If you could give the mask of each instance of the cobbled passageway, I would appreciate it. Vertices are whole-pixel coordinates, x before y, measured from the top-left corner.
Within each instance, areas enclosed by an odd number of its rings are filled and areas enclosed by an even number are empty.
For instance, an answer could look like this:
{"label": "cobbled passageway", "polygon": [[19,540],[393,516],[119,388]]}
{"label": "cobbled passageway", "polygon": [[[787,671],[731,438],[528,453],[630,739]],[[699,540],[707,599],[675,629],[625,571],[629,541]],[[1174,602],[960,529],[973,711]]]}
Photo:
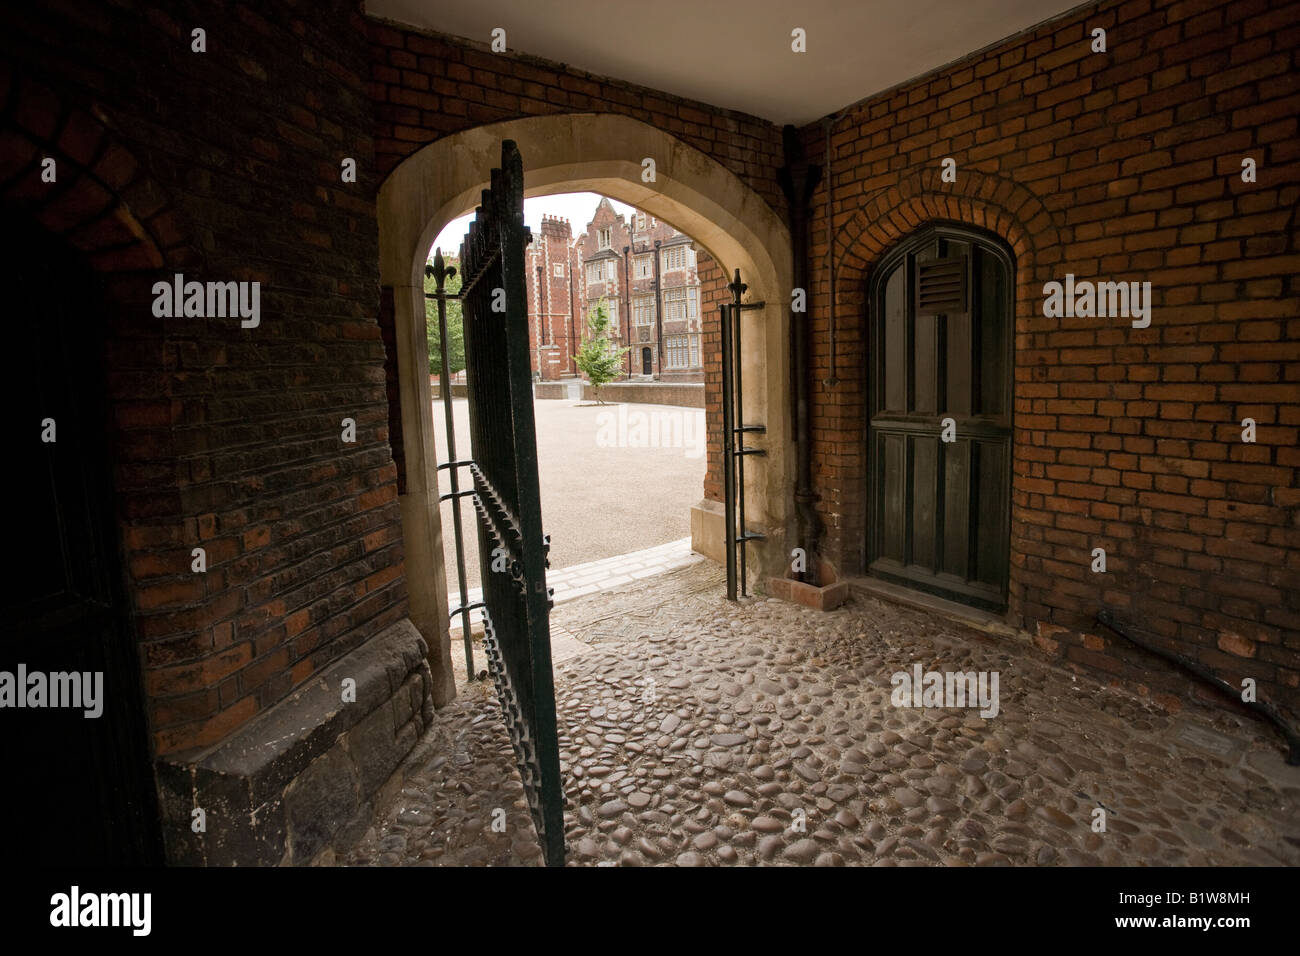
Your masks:
{"label": "cobbled passageway", "polygon": [[[862,595],[830,615],[765,598],[728,606],[719,567],[703,560],[667,575],[558,606],[552,615],[557,647],[556,675],[570,865],[1272,865],[1300,863],[1300,769],[1285,767],[1276,735],[1265,725],[1210,708],[1169,715],[1153,704],[1052,665],[1032,648]],[[354,865],[539,865],[541,856],[491,686],[462,687],[461,698],[444,710],[408,767],[407,785],[343,862]],[[891,704],[891,675],[919,663],[928,670],[998,671],[1001,710],[987,721],[973,709],[898,708]],[[564,658],[567,632],[589,646]],[[1105,810],[1105,833],[1092,829],[1097,808]]]}

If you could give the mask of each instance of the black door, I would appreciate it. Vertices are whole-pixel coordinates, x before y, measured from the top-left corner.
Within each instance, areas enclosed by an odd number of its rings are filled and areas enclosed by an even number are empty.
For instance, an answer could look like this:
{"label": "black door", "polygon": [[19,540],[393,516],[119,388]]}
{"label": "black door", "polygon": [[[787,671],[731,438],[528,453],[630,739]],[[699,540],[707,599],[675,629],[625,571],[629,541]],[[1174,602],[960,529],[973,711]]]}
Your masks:
{"label": "black door", "polygon": [[999,241],[968,228],[935,225],[923,228],[886,255],[869,282],[871,384],[869,390],[867,568],[875,576],[987,609],[1003,610],[1007,600],[1011,447],[1012,306],[1014,266],[1011,255]]}
{"label": "black door", "polygon": [[[32,223],[0,217],[5,256],[0,259],[0,286],[5,292],[12,359],[0,379],[13,433],[6,478],[11,492],[4,531],[11,558],[1,576],[0,667],[9,688],[0,716],[0,859],[41,864],[136,864],[162,861],[139,666],[123,616],[123,590],[104,436],[108,430],[102,398],[104,312],[92,274],[78,263],[73,253]],[[50,707],[56,681],[62,703],[79,695],[82,707]],[[54,442],[42,441],[46,420],[52,420]],[[17,694],[30,706],[17,708]],[[44,682],[44,700],[36,693]]]}
{"label": "black door", "polygon": [[651,349],[647,348],[642,348],[642,375],[651,375],[653,370]]}

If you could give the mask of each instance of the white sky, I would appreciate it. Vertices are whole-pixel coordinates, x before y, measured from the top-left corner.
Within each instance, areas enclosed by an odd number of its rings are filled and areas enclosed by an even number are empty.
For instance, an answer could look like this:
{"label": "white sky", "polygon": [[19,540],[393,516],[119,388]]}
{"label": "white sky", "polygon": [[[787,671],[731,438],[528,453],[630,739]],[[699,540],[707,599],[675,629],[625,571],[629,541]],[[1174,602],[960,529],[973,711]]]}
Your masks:
{"label": "white sky", "polygon": [[[525,222],[533,231],[535,236],[539,231],[543,214],[570,220],[575,237],[583,231],[593,216],[602,196],[589,192],[558,194],[533,198],[525,198],[524,205]],[[441,248],[446,256],[458,254],[460,245],[473,217],[472,213],[454,220],[445,227],[435,241],[430,256],[434,249]],[[628,217],[633,213],[633,207],[619,201],[610,199],[616,212]]]}

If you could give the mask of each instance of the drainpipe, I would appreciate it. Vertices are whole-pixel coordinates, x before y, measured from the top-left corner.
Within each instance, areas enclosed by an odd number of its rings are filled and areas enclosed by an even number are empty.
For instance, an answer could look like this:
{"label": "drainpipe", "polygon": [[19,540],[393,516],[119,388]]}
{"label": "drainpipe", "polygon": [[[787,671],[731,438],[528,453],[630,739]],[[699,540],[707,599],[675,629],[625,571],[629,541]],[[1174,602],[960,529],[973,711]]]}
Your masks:
{"label": "drainpipe", "polygon": [[578,311],[577,304],[577,281],[574,277],[576,258],[570,249],[568,268],[568,279],[570,287],[570,313],[568,325],[567,360],[567,371],[571,374],[576,374],[577,370],[575,362],[576,348],[575,336],[576,332],[575,324]]}
{"label": "drainpipe", "polygon": [[630,245],[624,245],[623,250],[624,278],[624,303],[625,307],[623,311],[624,341],[629,348],[625,355],[626,363],[625,380],[630,380],[631,368],[631,346],[630,331],[631,327],[630,290]]}
{"label": "drainpipe", "polygon": [[825,226],[826,253],[825,257],[830,287],[829,340],[830,355],[829,359],[830,373],[824,384],[831,387],[838,385],[837,371],[838,367],[837,334],[838,306],[835,264],[833,253],[834,241],[832,233],[833,225],[834,189],[832,158],[832,131],[838,118],[838,114],[832,114],[823,120],[827,189],[825,204],[827,212]]}
{"label": "drainpipe", "polygon": [[663,367],[663,344],[662,321],[661,288],[661,272],[660,249],[662,240],[655,239],[654,244],[654,261],[655,265],[654,276],[655,300],[656,348],[656,353],[659,371],[658,379],[662,379]]}
{"label": "drainpipe", "polygon": [[797,576],[801,582],[818,585],[817,549],[820,532],[820,522],[815,509],[811,473],[811,324],[806,310],[809,290],[808,237],[809,203],[822,171],[821,166],[807,163],[797,129],[788,124],[783,131],[786,165],[778,171],[778,179],[787,201],[788,221],[792,239],[794,287],[805,292],[805,311],[791,310],[791,345],[797,470],[794,497],[796,524],[796,546],[804,550],[807,570]]}
{"label": "drainpipe", "polygon": [[544,302],[542,285],[544,276],[544,270],[542,264],[536,267],[537,278],[536,282],[537,292],[538,326],[537,367],[539,378],[544,378],[543,347],[546,339],[546,323],[547,319]]}

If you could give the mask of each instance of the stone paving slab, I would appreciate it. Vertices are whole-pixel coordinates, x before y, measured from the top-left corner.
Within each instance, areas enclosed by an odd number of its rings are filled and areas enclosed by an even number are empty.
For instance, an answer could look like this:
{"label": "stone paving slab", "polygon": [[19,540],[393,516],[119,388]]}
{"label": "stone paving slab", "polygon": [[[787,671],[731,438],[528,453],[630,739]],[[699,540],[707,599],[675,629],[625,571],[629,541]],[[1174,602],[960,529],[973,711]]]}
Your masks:
{"label": "stone paving slab", "polygon": [[[1228,712],[1192,708],[1173,716],[1145,700],[1063,669],[1027,647],[940,618],[862,595],[829,615],[765,598],[729,605],[722,597],[722,569],[701,560],[673,572],[555,608],[553,622],[567,651],[555,663],[570,865],[1295,865],[1300,863],[1300,769],[1283,766],[1280,743],[1268,727]],[[492,688],[475,683],[441,713],[408,767],[406,787],[344,861],[353,865],[538,865],[540,855]],[[925,671],[998,672],[999,713],[983,719],[974,708],[895,707],[891,677],[920,663]],[[1093,832],[1097,809],[1105,812],[1106,832]]]}
{"label": "stone paving slab", "polygon": [[[661,574],[700,560],[700,556],[691,551],[691,539],[688,537],[638,551],[560,569],[547,574],[547,586],[553,589],[553,603],[558,604],[601,592],[647,576]],[[449,589],[449,614],[459,606],[459,590],[454,584]],[[482,600],[482,588],[467,589],[467,600],[471,604]],[[470,614],[471,627],[481,623],[481,611],[475,610]],[[459,631],[459,617],[453,621]]]}

